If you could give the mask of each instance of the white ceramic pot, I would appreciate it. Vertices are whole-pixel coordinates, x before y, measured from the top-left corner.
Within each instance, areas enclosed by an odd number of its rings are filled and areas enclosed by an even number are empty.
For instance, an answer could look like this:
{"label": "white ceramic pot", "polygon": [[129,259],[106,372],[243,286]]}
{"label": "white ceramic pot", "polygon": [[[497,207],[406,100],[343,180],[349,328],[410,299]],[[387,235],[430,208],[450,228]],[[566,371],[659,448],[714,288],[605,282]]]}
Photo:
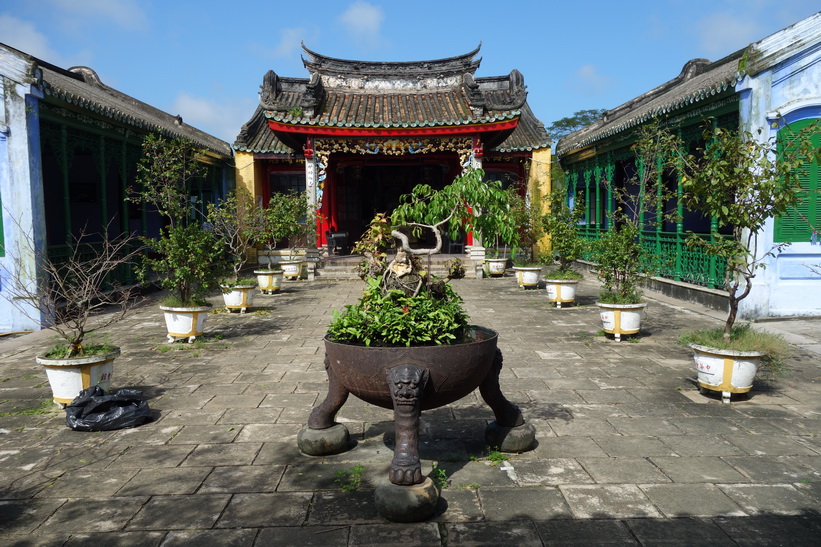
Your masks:
{"label": "white ceramic pot", "polygon": [[299,260],[285,260],[279,262],[278,266],[282,269],[284,277],[290,280],[296,280],[300,278],[302,274],[303,261]]}
{"label": "white ceramic pot", "polygon": [[596,302],[596,304],[600,309],[600,316],[602,323],[603,329],[606,333],[614,335],[616,341],[621,341],[621,334],[635,334],[639,332],[644,315],[647,303],[629,304],[611,304]]}
{"label": "white ceramic pot", "polygon": [[488,267],[488,274],[493,277],[504,276],[507,263],[507,258],[486,258],[485,261]]}
{"label": "white ceramic pot", "polygon": [[47,358],[41,355],[36,357],[36,362],[44,366],[53,394],[53,401],[62,407],[72,402],[79,394],[81,390],[97,385],[106,391],[110,391],[110,383],[113,373],[113,364],[115,358],[120,355],[120,349],[116,348],[108,353],[91,356],[61,359],[55,359]]}
{"label": "white ceramic pot", "polygon": [[751,390],[760,360],[764,354],[757,352],[744,352],[720,349],[693,344],[688,344],[694,353],[694,358],[699,387],[705,390],[721,392],[723,402],[730,403],[731,393],[746,393]]}
{"label": "white ceramic pot", "polygon": [[245,313],[246,309],[252,306],[253,300],[257,285],[252,284],[250,285],[221,286],[223,291],[223,295],[225,306],[229,311],[238,309],[241,313]]}
{"label": "white ceramic pot", "polygon": [[537,266],[538,267],[515,267],[513,268],[516,273],[517,282],[520,288],[537,288],[540,280],[542,268]]}
{"label": "white ceramic pot", "polygon": [[259,287],[263,294],[272,294],[280,291],[284,274],[282,270],[255,270],[254,273],[257,277]]}
{"label": "white ceramic pot", "polygon": [[561,308],[563,304],[572,304],[575,300],[576,287],[580,280],[572,279],[546,279],[545,284],[548,301],[555,303],[557,308]]}
{"label": "white ceramic pot", "polygon": [[193,343],[197,336],[202,336],[206,320],[211,309],[211,306],[203,306],[187,308],[160,306],[160,308],[164,313],[168,334],[168,341],[169,343],[182,339],[187,339],[189,343]]}

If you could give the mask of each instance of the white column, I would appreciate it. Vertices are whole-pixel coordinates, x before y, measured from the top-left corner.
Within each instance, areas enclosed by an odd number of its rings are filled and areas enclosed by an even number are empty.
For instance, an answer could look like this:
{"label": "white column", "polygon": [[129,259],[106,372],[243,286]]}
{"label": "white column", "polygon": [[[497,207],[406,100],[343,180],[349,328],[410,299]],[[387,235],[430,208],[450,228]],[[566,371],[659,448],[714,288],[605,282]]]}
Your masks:
{"label": "white column", "polygon": [[[318,200],[317,201],[318,184],[316,160],[313,151],[313,144],[310,140],[305,149],[305,158],[306,192],[310,211],[316,211]],[[319,253],[316,243],[316,227],[314,224],[314,229],[308,233],[306,248],[307,276],[309,281],[315,280],[316,270],[319,260]]]}

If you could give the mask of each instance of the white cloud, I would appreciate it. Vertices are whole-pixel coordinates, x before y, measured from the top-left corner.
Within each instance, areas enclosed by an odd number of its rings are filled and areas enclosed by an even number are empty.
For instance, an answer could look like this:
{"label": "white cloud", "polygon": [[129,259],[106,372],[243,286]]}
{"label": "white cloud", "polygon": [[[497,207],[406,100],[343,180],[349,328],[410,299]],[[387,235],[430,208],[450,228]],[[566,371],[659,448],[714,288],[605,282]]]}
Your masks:
{"label": "white cloud", "polygon": [[0,34],[4,43],[23,52],[58,65],[66,64],[60,54],[50,46],[48,38],[43,34],[30,22],[8,15],[0,15]]}
{"label": "white cloud", "polygon": [[341,15],[338,20],[348,34],[358,45],[366,47],[374,47],[379,45],[382,41],[381,34],[382,24],[385,18],[384,11],[380,8],[362,0],[357,0],[348,7]]}
{"label": "white cloud", "polygon": [[569,81],[571,87],[578,92],[589,95],[599,95],[608,92],[614,83],[611,78],[600,73],[598,68],[590,63],[582,66],[572,74],[574,75]]}
{"label": "white cloud", "polygon": [[713,60],[720,58],[746,46],[750,43],[763,37],[766,33],[763,28],[751,17],[745,17],[742,13],[718,12],[708,15],[699,21],[696,26],[700,44],[707,57]]}
{"label": "white cloud", "polygon": [[136,0],[48,0],[51,5],[61,12],[61,25],[78,29],[83,27],[91,21],[104,21],[126,30],[145,30],[148,26],[148,18]]}
{"label": "white cloud", "polygon": [[213,135],[230,143],[234,141],[243,124],[247,122],[256,107],[250,99],[234,100],[222,100],[218,102],[205,98],[196,96],[185,91],[179,91],[169,113],[174,115],[179,114],[187,124]]}

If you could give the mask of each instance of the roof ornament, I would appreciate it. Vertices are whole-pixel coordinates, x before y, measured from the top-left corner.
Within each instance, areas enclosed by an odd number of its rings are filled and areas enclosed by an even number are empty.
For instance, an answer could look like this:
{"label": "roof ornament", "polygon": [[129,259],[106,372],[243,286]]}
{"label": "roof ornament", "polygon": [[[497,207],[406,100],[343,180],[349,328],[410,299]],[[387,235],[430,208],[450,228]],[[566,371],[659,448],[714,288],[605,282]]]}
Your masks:
{"label": "roof ornament", "polygon": [[521,108],[525,103],[527,96],[526,86],[524,83],[524,78],[520,71],[513,69],[508,77],[508,88],[507,97],[496,95],[498,96],[488,97],[487,105],[489,109],[502,110],[515,110]]}
{"label": "roof ornament", "polygon": [[325,96],[325,92],[320,75],[317,73],[312,73],[305,92],[300,100],[300,106],[305,117],[312,118],[319,109]]}
{"label": "roof ornament", "polygon": [[472,116],[477,117],[482,116],[485,112],[486,101],[484,96],[479,88],[479,84],[475,80],[471,73],[465,73],[463,76],[463,85],[471,110]]}
{"label": "roof ornament", "polygon": [[264,76],[262,85],[260,87],[259,101],[261,106],[266,109],[274,109],[278,92],[278,78],[276,74],[273,70],[269,70]]}

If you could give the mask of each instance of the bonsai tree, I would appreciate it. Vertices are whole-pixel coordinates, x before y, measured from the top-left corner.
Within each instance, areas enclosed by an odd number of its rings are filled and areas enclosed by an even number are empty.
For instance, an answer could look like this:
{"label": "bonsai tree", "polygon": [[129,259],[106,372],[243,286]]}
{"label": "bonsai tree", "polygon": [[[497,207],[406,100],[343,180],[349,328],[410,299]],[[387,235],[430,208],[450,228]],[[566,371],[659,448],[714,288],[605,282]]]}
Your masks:
{"label": "bonsai tree", "polygon": [[[22,313],[38,323],[44,321],[63,341],[44,353],[45,358],[62,359],[106,353],[115,348],[107,344],[84,344],[88,335],[96,331],[100,331],[122,319],[138,301],[134,286],[125,286],[113,280],[115,273],[133,263],[141,250],[138,240],[129,234],[110,239],[107,229],[100,234],[91,234],[83,230],[69,242],[67,256],[58,258],[49,257],[44,250],[36,250],[32,238],[24,238],[24,251],[9,249],[9,254],[17,257],[12,261],[15,271],[3,276],[8,282],[1,294]],[[34,284],[27,284],[18,273],[26,266],[21,258],[25,254],[34,257],[41,273]]]}
{"label": "bonsai tree", "polygon": [[548,275],[553,279],[581,279],[582,275],[572,269],[574,262],[580,258],[586,247],[585,242],[578,233],[578,225],[584,213],[583,203],[577,199],[571,208],[568,198],[567,189],[563,187],[553,189],[549,197],[550,211],[541,217],[541,222],[545,233],[550,236],[551,254],[552,262],[557,262],[559,266]]}
{"label": "bonsai tree", "polygon": [[304,236],[314,229],[306,194],[293,191],[285,193],[277,192],[272,194],[268,202],[268,206],[260,211],[261,225],[258,242],[263,244],[270,250],[275,249],[278,243],[287,240],[289,249],[290,259],[294,259],[296,255],[296,248]]}
{"label": "bonsai tree", "polygon": [[143,243],[154,252],[144,257],[141,269],[141,277],[145,282],[154,274],[158,274],[160,286],[171,294],[162,303],[174,307],[193,307],[207,304],[205,298],[210,291],[218,287],[217,279],[222,259],[222,247],[214,233],[203,229],[199,222],[199,213],[192,208],[191,185],[195,179],[204,175],[204,167],[196,159],[197,149],[191,141],[181,138],[170,139],[152,134],[145,138],[143,144],[143,156],[137,166],[137,189],[130,192],[128,199],[134,202],[151,206],[168,222],[160,231],[158,239],[143,237]]}
{"label": "bonsai tree", "polygon": [[254,284],[256,279],[240,280],[240,273],[247,260],[248,248],[259,239],[262,226],[259,217],[259,212],[250,193],[244,189],[237,189],[218,203],[207,203],[207,213],[206,217],[211,231],[218,237],[230,259],[230,278],[222,280],[222,284],[229,286]]}
{"label": "bonsai tree", "polygon": [[[469,170],[439,191],[420,184],[410,194],[403,196],[400,205],[390,214],[391,234],[402,246],[380,277],[367,278],[368,288],[356,306],[346,306],[345,312],[336,314],[328,332],[333,341],[364,345],[401,346],[450,344],[459,341],[464,334],[468,318],[462,307],[462,301],[447,281],[434,279],[430,274],[430,257],[441,251],[443,230],[456,235],[461,228],[483,234],[501,234],[507,242],[515,241],[516,225],[510,211],[509,195],[498,182],[484,182],[482,170]],[[424,228],[433,232],[436,242],[433,248],[411,248],[408,233],[396,229],[404,227],[419,236]],[[427,256],[427,268],[423,267],[421,258]],[[381,222],[376,224],[381,233]]]}
{"label": "bonsai tree", "polygon": [[370,277],[377,277],[382,275],[386,269],[388,252],[395,247],[395,240],[391,234],[392,230],[391,222],[386,213],[376,213],[368,228],[354,246],[351,252],[363,255],[363,259],[357,267],[357,271],[361,279],[365,280]]}
{"label": "bonsai tree", "polygon": [[675,165],[675,150],[680,149],[680,139],[656,123],[639,129],[637,141],[631,147],[635,157],[634,172],[621,187],[616,187],[613,180],[607,180],[606,185],[613,195],[616,207],[608,214],[609,227],[605,234],[592,244],[594,258],[598,265],[598,274],[602,284],[599,302],[612,304],[636,304],[642,301],[641,285],[646,275],[655,271],[655,263],[659,258],[652,255],[641,245],[641,231],[653,226],[672,216],[663,212],[662,205],[672,194],[663,184],[665,170]]}
{"label": "bonsai tree", "polygon": [[718,228],[732,227],[731,237],[725,237],[714,231],[709,238],[691,233],[686,244],[703,249],[708,254],[725,260],[727,264],[724,286],[728,294],[728,315],[719,336],[712,336],[712,340],[690,341],[714,346],[718,343],[731,344],[733,339],[748,329],[734,329],[740,302],[750,294],[753,280],[767,257],[774,256],[790,243],[777,243],[766,249],[759,248],[759,237],[767,220],[784,214],[795,208],[801,198],[801,179],[807,164],[821,160],[821,149],[813,145],[811,135],[818,130],[817,126],[810,126],[795,134],[782,131],[780,135],[789,134],[780,144],[776,138],[762,139],[757,134],[721,128],[707,129],[704,134],[706,145],[695,153],[681,156],[684,174],[682,185],[687,207],[713,218]]}

